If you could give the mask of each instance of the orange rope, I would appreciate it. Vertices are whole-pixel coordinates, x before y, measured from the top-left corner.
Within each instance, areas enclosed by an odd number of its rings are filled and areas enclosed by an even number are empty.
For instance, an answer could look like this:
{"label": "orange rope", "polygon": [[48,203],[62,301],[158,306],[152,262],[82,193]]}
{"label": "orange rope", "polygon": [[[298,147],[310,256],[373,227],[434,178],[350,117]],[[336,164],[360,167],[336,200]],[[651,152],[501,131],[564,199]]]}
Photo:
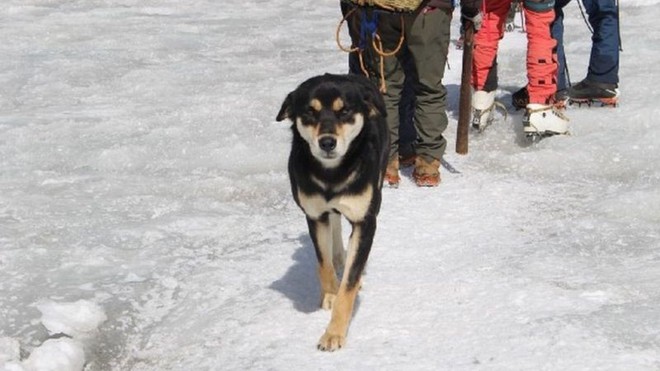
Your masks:
{"label": "orange rope", "polygon": [[[394,50],[390,52],[383,51],[382,44],[379,34],[376,34],[374,40],[372,40],[372,44],[375,50],[380,56],[385,57],[389,57],[394,55],[399,52],[402,46],[404,41],[404,37],[405,29],[403,15],[400,15],[401,29],[401,33],[400,38],[398,44]],[[380,48],[376,45],[376,38],[379,42]]]}
{"label": "orange rope", "polygon": [[357,10],[357,7],[355,7],[348,12],[346,14],[339,23],[337,28],[336,31],[336,41],[339,48],[341,50],[348,53],[358,51],[358,47],[352,48],[347,48],[343,46],[342,45],[340,39],[340,33],[342,25],[346,22],[348,18],[351,14]]}
{"label": "orange rope", "polygon": [[[384,58],[393,56],[401,50],[405,37],[405,27],[403,15],[400,15],[401,29],[401,34],[397,45],[395,49],[389,52],[386,52],[383,47],[381,37],[376,33],[372,41],[372,46],[379,56],[380,78],[381,83],[379,89],[383,95],[387,91],[384,74],[385,74],[384,67]],[[347,48],[342,45],[340,39],[341,27],[347,20],[358,8],[354,7],[342,17],[337,27],[335,37],[336,35],[336,42],[340,50],[349,53],[356,52],[358,53],[360,68],[366,77],[370,77],[367,69],[364,63],[363,51],[357,47]]]}
{"label": "orange rope", "polygon": [[369,73],[364,64],[364,61],[362,51],[360,51],[362,50],[358,51],[358,55],[359,59],[360,67],[362,71],[365,75],[367,77],[369,77]]}
{"label": "orange rope", "polygon": [[384,75],[385,75],[384,66],[384,56],[380,54],[380,76],[381,84],[379,88],[380,92],[384,95],[387,91],[387,88]]}

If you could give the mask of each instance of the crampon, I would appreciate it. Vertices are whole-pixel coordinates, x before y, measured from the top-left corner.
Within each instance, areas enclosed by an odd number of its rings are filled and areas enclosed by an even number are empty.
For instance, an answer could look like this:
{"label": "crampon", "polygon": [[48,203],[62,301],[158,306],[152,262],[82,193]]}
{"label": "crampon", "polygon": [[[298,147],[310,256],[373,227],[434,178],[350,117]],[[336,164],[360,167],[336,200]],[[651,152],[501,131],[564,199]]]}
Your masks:
{"label": "crampon", "polygon": [[508,113],[506,107],[501,103],[497,101],[494,101],[492,106],[486,110],[474,110],[471,124],[473,129],[474,129],[481,133],[495,121],[495,112],[499,111],[503,117],[503,121],[506,121],[508,117]]}
{"label": "crampon", "polygon": [[586,79],[568,89],[569,103],[581,105],[586,103],[589,107],[591,105],[616,107],[618,103],[619,93],[618,85],[613,83],[607,83],[595,82]]}
{"label": "crampon", "polygon": [[582,105],[586,105],[590,107],[594,106],[599,107],[613,107],[613,108],[618,106],[618,97],[611,98],[569,98],[569,105],[576,105],[582,108]]}

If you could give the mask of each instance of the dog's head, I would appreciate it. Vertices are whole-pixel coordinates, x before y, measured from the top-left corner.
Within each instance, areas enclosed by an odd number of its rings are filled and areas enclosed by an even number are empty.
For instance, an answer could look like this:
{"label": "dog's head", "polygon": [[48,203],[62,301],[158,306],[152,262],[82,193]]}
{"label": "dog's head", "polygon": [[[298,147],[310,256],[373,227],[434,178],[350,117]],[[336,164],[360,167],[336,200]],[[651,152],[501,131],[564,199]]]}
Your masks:
{"label": "dog's head", "polygon": [[367,78],[357,75],[325,75],[314,77],[304,82],[295,90],[288,94],[277,116],[277,122],[289,118],[294,124],[294,128],[308,144],[312,154],[325,167],[329,168],[338,166],[355,138],[357,138],[372,116],[386,116],[385,107],[380,93]]}

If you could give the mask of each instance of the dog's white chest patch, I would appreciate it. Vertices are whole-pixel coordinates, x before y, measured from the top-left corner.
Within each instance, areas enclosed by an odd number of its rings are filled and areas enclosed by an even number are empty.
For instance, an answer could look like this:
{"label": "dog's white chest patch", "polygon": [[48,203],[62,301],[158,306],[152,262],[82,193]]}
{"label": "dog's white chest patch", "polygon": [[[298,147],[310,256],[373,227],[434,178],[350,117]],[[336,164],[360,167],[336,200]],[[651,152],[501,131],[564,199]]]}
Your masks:
{"label": "dog's white chest patch", "polygon": [[355,222],[362,221],[369,209],[373,195],[373,190],[370,184],[361,194],[339,195],[328,201],[322,196],[317,194],[313,195],[309,195],[304,193],[299,190],[299,201],[301,206],[309,217],[315,219],[319,217],[323,214],[332,210],[337,210],[349,220]]}

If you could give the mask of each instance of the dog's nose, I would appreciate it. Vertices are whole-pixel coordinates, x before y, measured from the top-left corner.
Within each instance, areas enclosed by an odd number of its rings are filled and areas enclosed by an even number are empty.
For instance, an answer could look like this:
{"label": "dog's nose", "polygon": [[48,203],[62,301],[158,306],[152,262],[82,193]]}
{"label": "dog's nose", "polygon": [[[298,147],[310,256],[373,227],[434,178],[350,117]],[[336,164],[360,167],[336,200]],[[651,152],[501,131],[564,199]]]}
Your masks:
{"label": "dog's nose", "polygon": [[324,138],[319,139],[319,145],[321,149],[327,152],[331,151],[335,149],[337,143],[335,138],[328,136],[322,137]]}

